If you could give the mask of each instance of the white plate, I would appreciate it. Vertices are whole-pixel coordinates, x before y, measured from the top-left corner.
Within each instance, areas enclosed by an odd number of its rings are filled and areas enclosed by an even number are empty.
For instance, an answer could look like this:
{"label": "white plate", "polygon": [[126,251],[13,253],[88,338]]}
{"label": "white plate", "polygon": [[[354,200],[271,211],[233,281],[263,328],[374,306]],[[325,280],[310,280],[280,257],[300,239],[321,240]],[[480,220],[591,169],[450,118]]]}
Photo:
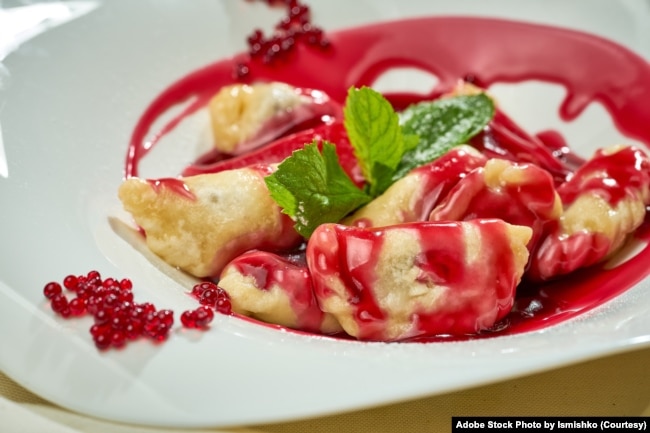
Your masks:
{"label": "white plate", "polygon": [[[114,193],[121,180],[125,151],[133,126],[146,105],[170,83],[199,67],[244,48],[245,37],[257,23],[267,28],[280,16],[262,5],[244,1],[170,0],[162,2],[84,2],[92,11],[33,38],[4,59],[0,93],[0,289],[0,369],[26,388],[64,407],[111,420],[165,426],[217,426],[278,421],[349,410],[460,389],[548,369],[602,355],[650,345],[650,280],[585,315],[539,332],[476,341],[440,344],[368,344],[307,336],[275,330],[230,317],[218,316],[210,332],[199,333],[176,330],[164,345],[135,344],[122,351],[97,352],[88,334],[89,320],[58,320],[41,297],[43,284],[95,268],[105,274],[133,279],[137,298],[179,311],[195,303],[173,282],[111,231],[106,218],[121,211]],[[518,1],[330,1],[313,3],[314,20],[327,30],[380,20],[434,13],[500,16],[561,25],[602,34],[650,59],[650,3],[634,0],[614,2]],[[551,117],[546,125],[535,125],[536,116],[518,116],[526,128],[557,126],[572,139],[584,132],[586,120],[609,139],[619,136],[598,107],[575,125],[561,125]],[[505,108],[525,92],[540,96],[540,90],[523,87],[518,92],[500,91]],[[552,113],[562,94],[545,91],[540,111]]]}

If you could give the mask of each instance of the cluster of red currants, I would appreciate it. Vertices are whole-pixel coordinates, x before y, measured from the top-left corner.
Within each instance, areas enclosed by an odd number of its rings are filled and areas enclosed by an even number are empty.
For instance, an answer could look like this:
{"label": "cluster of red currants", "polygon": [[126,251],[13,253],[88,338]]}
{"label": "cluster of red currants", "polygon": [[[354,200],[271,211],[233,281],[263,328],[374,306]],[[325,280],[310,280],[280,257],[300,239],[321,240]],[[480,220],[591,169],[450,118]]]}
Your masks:
{"label": "cluster of red currants", "polygon": [[[247,37],[249,59],[258,59],[267,64],[274,64],[281,60],[285,60],[294,49],[297,44],[305,44],[325,51],[330,45],[329,40],[325,37],[322,29],[314,25],[311,21],[311,12],[309,7],[297,0],[263,0],[270,6],[286,6],[287,13],[275,26],[272,34],[267,36],[260,29],[256,29]],[[250,73],[250,61],[241,61],[235,65],[233,74],[236,79],[243,79]]]}
{"label": "cluster of red currants", "polygon": [[[64,318],[92,315],[94,322],[90,329],[90,333],[96,346],[100,349],[117,348],[123,347],[127,342],[144,337],[160,342],[166,340],[174,322],[174,312],[167,309],[157,310],[152,303],[135,303],[132,289],[132,282],[128,279],[101,278],[100,272],[93,270],[84,275],[69,275],[64,278],[63,285],[57,282],[49,282],[44,286],[43,293],[48,300],[53,311]],[[224,314],[231,314],[232,310],[228,294],[212,282],[196,284],[191,293],[202,305],[194,310],[184,311],[181,316],[181,324],[187,328],[206,329],[214,317],[213,309]],[[69,298],[64,292],[64,288],[73,296]]]}

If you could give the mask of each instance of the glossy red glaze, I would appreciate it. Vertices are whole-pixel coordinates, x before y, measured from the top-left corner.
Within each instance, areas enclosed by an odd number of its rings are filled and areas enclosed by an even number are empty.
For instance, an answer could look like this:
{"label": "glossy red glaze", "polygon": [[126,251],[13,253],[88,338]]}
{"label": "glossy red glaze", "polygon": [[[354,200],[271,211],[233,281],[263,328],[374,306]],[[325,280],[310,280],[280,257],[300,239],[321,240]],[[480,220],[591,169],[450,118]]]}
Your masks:
{"label": "glossy red glaze", "polygon": [[431,211],[436,206],[445,198],[452,188],[472,170],[483,166],[487,159],[482,155],[476,155],[465,151],[459,147],[450,151],[446,154],[434,161],[418,168],[414,169],[411,174],[421,175],[423,185],[421,190],[425,193],[418,201],[417,205],[411,218],[403,222],[428,220]]}
{"label": "glossy red glaze", "polygon": [[[405,176],[412,180],[414,176],[418,186],[411,194],[404,208],[387,209],[382,205],[377,211],[382,213],[382,217],[387,214],[391,215],[396,223],[403,223],[428,220],[432,210],[467,173],[476,168],[483,166],[487,160],[483,155],[464,146],[460,146],[451,150],[434,161],[414,169]],[[378,225],[385,225],[385,219],[383,224],[379,224],[371,215],[360,216],[354,215],[345,220],[343,224],[361,227],[372,227]],[[414,184],[409,181],[409,186]]]}
{"label": "glossy red glaze", "polygon": [[[553,175],[557,185],[565,181],[575,167],[569,166],[565,161],[566,157],[561,159],[554,155],[554,149],[548,148],[544,142],[524,131],[502,112],[497,110],[493,119],[486,129],[471,139],[470,143],[489,157],[506,159],[516,162],[527,162],[532,163],[546,170]],[[569,151],[562,149],[572,157],[572,161],[578,158]]]}
{"label": "glossy red glaze", "polygon": [[[307,267],[303,260],[293,260],[289,257],[285,257],[264,251],[251,251],[240,256],[231,262],[227,267],[234,267],[240,275],[253,277],[255,283],[255,287],[260,290],[269,290],[275,287],[283,291],[289,301],[296,318],[298,329],[306,331],[319,332],[325,314],[320,310],[313,291],[311,276]],[[227,268],[224,272],[228,272]]]}
{"label": "glossy red glaze", "polygon": [[614,153],[602,150],[598,150],[595,155],[576,171],[570,180],[559,187],[558,192],[565,206],[573,203],[580,194],[592,193],[604,198],[613,208],[623,199],[637,199],[643,195],[642,191],[650,188],[650,160],[647,154],[636,148],[628,147]]}
{"label": "glossy red glaze", "polygon": [[364,180],[351,146],[346,132],[342,122],[336,121],[298,132],[279,139],[249,153],[234,158],[212,160],[205,158],[187,167],[183,172],[183,176],[212,173],[259,164],[266,164],[279,163],[290,155],[293,151],[303,148],[306,143],[327,141],[335,144],[340,163],[346,172],[357,185],[363,184]]}
{"label": "glossy red glaze", "polygon": [[[566,210],[581,196],[598,196],[610,206],[608,212],[614,220],[629,221],[629,203],[650,204],[650,160],[644,152],[632,146],[616,150],[598,150],[595,155],[576,171],[568,181],[559,186],[558,191]],[[619,239],[611,239],[604,233],[593,231],[577,231],[573,229],[564,229],[559,223],[549,228],[548,233],[537,251],[532,256],[530,278],[543,280],[566,274],[582,267],[591,265],[604,259],[617,244],[613,245]],[[622,200],[627,200],[628,206],[616,209]],[[594,223],[586,220],[584,224],[588,226]]]}
{"label": "glossy red glaze", "polygon": [[[466,334],[489,328],[508,313],[513,303],[517,281],[513,254],[503,221],[491,219],[466,222],[420,222],[368,229],[331,224],[318,226],[307,246],[307,262],[312,274],[315,294],[322,306],[331,298],[336,297],[349,303],[359,339],[382,340],[417,335]],[[400,330],[396,337],[392,334],[398,329],[391,322],[391,298],[378,299],[377,286],[388,284],[379,257],[390,253],[404,267],[403,261],[413,261],[413,267],[419,269],[416,281],[430,288],[437,286],[445,287],[433,306],[424,308],[418,296],[407,296],[411,309],[409,317],[403,319],[411,326],[408,331]],[[390,241],[390,233],[399,231],[417,239],[418,253],[412,257],[404,257],[403,246]],[[476,252],[477,260],[468,263],[464,225],[472,226],[481,240],[480,251]],[[400,292],[409,291],[404,286],[391,289]],[[344,287],[344,293],[337,293],[339,285]],[[405,279],[403,283],[411,283]]]}
{"label": "glossy red glaze", "polygon": [[[432,221],[459,221],[480,218],[499,218],[511,224],[530,227],[533,231],[533,235],[528,245],[529,250],[533,251],[548,225],[553,223],[560,217],[556,192],[551,175],[545,170],[531,164],[510,164],[504,168],[499,163],[495,170],[492,159],[485,167],[478,168],[469,173],[455,185],[444,199],[432,212],[428,218]],[[511,173],[503,176],[516,177],[516,180],[501,180],[498,184],[488,185],[485,177],[496,175],[486,171],[507,170]]]}
{"label": "glossy red glaze", "polygon": [[[620,132],[650,146],[650,129],[646,126],[650,115],[650,67],[645,60],[623,47],[599,37],[565,29],[496,19],[456,17],[428,17],[394,22],[388,22],[329,34],[332,48],[324,52],[297,46],[290,63],[269,66],[260,61],[252,61],[248,80],[282,81],[295,86],[323,90],[334,100],[342,103],[350,86],[371,85],[383,72],[396,67],[413,67],[435,74],[441,83],[428,94],[402,93],[387,96],[397,108],[403,108],[410,103],[431,98],[451,89],[459,78],[471,76],[479,84],[486,87],[498,82],[512,83],[528,80],[538,80],[561,85],[566,89],[566,96],[559,109],[560,116],[567,121],[574,120],[590,102],[599,102],[606,108]],[[650,235],[650,224],[646,223],[635,232],[635,239],[645,245],[638,254],[611,270],[598,265],[576,272],[557,281],[534,285],[520,285],[514,308],[493,331],[467,336],[467,338],[512,334],[537,330],[559,323],[596,307],[622,293],[649,274],[650,249],[647,245]],[[160,131],[152,132],[153,140],[146,139],[155,120],[176,104],[196,97],[177,118],[181,118],[204,105],[219,88],[232,83],[231,72],[245,54],[207,66],[178,81],[156,98],[145,112],[134,130],[126,162],[125,174],[137,174],[138,163],[158,137],[173,128],[173,121]],[[582,161],[570,152],[563,139],[551,131],[535,136],[523,136],[504,118],[497,118],[490,127],[497,125],[496,151],[504,150],[515,160],[532,161],[549,170],[559,185]],[[446,337],[422,337],[416,341],[441,341]],[[264,151],[255,156],[266,162]],[[370,316],[379,314],[368,308]]]}

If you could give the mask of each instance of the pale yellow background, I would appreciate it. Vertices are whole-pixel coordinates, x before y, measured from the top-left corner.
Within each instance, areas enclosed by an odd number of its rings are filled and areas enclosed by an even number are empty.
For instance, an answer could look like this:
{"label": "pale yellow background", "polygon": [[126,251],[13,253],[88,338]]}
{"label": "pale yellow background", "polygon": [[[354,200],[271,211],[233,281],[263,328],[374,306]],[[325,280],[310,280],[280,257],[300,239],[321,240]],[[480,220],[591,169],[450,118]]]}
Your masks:
{"label": "pale yellow background", "polygon": [[[397,433],[449,432],[451,416],[473,415],[498,416],[626,416],[650,416],[650,375],[648,369],[650,362],[650,348],[627,352],[517,379],[448,394],[337,415],[271,425],[263,425],[224,429],[180,430],[176,429],[157,429],[122,425],[94,419],[67,411],[51,404],[25,390],[0,372],[0,433],[115,433],[189,432],[200,433],[228,432],[243,433],[364,433],[368,432]],[[430,374],[445,374],[441,370]]]}

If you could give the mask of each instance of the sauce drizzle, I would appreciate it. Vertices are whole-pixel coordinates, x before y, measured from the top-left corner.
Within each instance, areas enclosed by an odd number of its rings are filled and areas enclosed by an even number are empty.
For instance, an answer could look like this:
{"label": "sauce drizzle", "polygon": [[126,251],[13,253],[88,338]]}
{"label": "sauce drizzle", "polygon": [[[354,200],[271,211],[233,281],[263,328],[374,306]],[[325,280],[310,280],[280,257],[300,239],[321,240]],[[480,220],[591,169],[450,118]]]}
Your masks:
{"label": "sauce drizzle", "polygon": [[[398,109],[417,101],[430,99],[452,88],[460,78],[471,76],[480,86],[488,87],[493,84],[538,80],[561,85],[566,89],[566,97],[559,108],[559,114],[566,122],[574,119],[592,102],[603,104],[621,134],[650,146],[650,65],[641,57],[621,46],[597,36],[562,28],[497,19],[460,17],[426,17],[365,26],[329,34],[331,45],[327,51],[311,50],[301,46],[292,51],[290,61],[270,66],[252,59],[247,81],[281,81],[297,87],[323,90],[335,101],[342,104],[350,86],[371,85],[383,73],[392,68],[414,67],[439,77],[439,86],[427,95],[403,93],[387,96]],[[612,268],[601,264],[577,271],[556,281],[543,283],[523,283],[519,286],[514,308],[493,330],[470,336],[448,338],[444,336],[418,338],[411,341],[427,342],[513,334],[538,330],[560,323],[601,305],[627,290],[650,274],[650,246],[650,221],[647,216],[645,222],[629,241],[644,246],[635,256]],[[143,113],[133,132],[126,159],[125,176],[137,176],[139,163],[160,137],[172,130],[183,118],[203,107],[222,86],[233,83],[232,70],[246,55],[240,54],[231,58],[219,61],[191,73],[173,84],[159,95]],[[536,136],[556,157],[566,156],[571,164],[577,165],[582,162],[564,151],[568,147],[562,137],[552,131],[545,131]],[[173,106],[188,101],[186,108],[159,131],[151,133],[153,123]]]}

